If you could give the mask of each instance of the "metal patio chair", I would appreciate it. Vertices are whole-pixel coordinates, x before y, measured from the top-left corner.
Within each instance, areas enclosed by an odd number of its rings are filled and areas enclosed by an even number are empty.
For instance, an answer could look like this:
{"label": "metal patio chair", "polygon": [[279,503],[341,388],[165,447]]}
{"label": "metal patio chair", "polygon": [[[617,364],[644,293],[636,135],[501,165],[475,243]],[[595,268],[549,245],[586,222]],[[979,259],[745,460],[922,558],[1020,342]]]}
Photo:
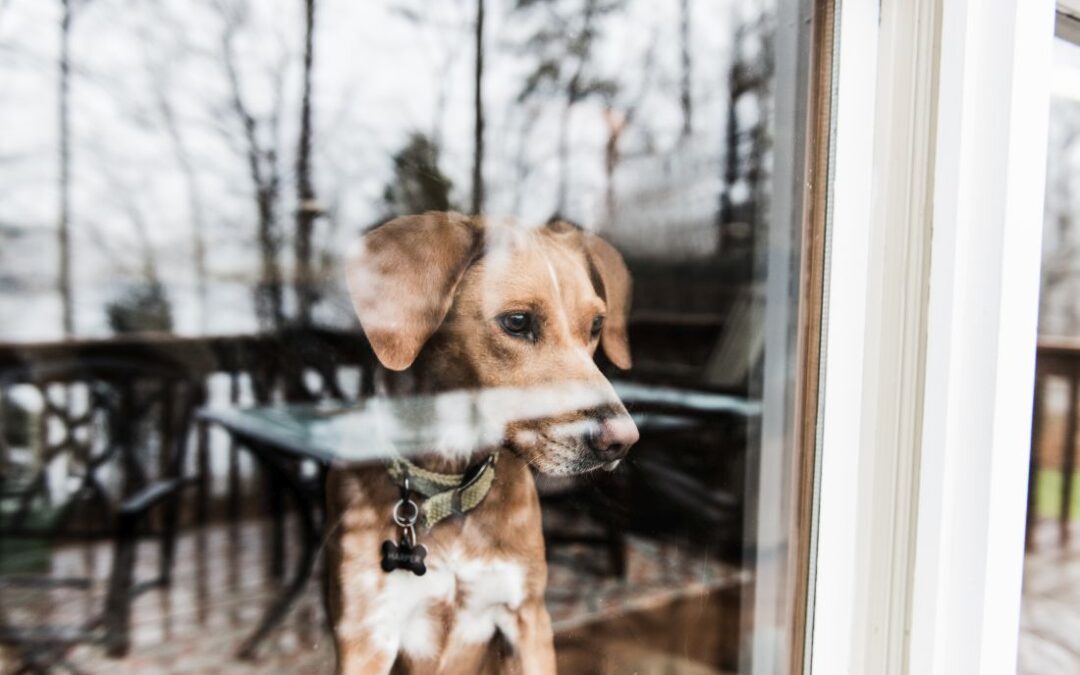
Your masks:
{"label": "metal patio chair", "polygon": [[[59,664],[77,672],[64,658],[72,646],[84,643],[102,644],[110,656],[123,656],[129,650],[130,603],[141,591],[170,584],[181,489],[194,482],[185,476],[187,437],[194,410],[206,399],[203,383],[167,364],[137,361],[67,359],[56,362],[17,365],[0,370],[0,591],[12,595],[69,592],[88,593],[94,609],[82,620],[52,624],[20,601],[0,603],[0,643],[17,652],[22,661],[21,672],[47,672]],[[102,598],[100,579],[44,574],[42,568],[54,544],[112,541],[113,555]],[[148,536],[159,539],[160,561],[157,577],[135,580],[137,543]]]}

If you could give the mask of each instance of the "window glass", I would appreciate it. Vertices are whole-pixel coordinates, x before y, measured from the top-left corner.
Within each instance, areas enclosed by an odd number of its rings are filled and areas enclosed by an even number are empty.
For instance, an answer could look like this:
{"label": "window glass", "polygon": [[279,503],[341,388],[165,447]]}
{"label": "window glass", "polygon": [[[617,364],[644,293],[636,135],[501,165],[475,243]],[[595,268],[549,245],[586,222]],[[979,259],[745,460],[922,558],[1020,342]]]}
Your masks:
{"label": "window glass", "polygon": [[345,672],[477,672],[516,660],[565,673],[777,673],[799,661],[806,530],[797,520],[804,489],[799,448],[807,321],[804,225],[812,24],[808,3],[761,0],[270,0],[65,0],[0,2],[0,599],[0,664],[101,672],[333,672],[339,659]]}
{"label": "window glass", "polygon": [[1080,518],[1080,480],[1077,473],[1075,431],[1078,386],[1077,367],[1080,362],[1080,325],[1078,321],[1076,261],[1080,231],[1077,226],[1078,200],[1078,141],[1080,130],[1080,22],[1059,13],[1054,44],[1042,260],[1039,325],[1029,486],[1028,520],[1019,648],[1019,673],[1065,672],[1080,668],[1073,632],[1062,629],[1080,618],[1075,608],[1080,589],[1070,572],[1078,558],[1075,544],[1077,523]]}

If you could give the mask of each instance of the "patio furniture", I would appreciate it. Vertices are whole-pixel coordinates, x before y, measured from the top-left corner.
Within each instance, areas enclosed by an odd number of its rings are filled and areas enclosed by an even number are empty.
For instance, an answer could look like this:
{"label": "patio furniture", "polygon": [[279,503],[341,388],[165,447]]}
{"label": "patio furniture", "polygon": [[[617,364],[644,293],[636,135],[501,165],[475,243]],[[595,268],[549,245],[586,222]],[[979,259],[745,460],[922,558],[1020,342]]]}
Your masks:
{"label": "patio furniture", "polygon": [[591,476],[584,477],[574,476],[553,479],[543,476],[536,476],[537,487],[543,511],[544,538],[547,558],[551,560],[561,547],[593,547],[603,551],[606,565],[602,568],[592,564],[591,569],[581,568],[599,575],[608,574],[613,577],[624,578],[627,570],[626,554],[627,506],[629,487],[625,472],[617,472],[598,482]]}
{"label": "patio furniture", "polygon": [[[287,582],[238,651],[240,658],[253,658],[259,645],[284,618],[309,581],[317,559],[325,528],[324,478],[334,465],[357,465],[383,462],[391,452],[410,454],[422,452],[433,445],[434,434],[446,432],[446,418],[439,419],[439,410],[453,409],[453,418],[469,425],[480,416],[464,413],[462,407],[476,404],[469,393],[455,392],[446,395],[394,399],[370,397],[350,406],[332,403],[235,408],[207,408],[198,412],[200,423],[221,426],[239,446],[249,451],[268,477],[272,526],[272,567],[285,571],[284,519],[286,494],[294,501],[302,542]],[[615,389],[635,417],[644,437],[700,428],[703,419],[733,415],[740,418],[757,415],[761,404],[735,396],[700,390],[692,391],[627,382],[615,382]],[[611,513],[600,521],[605,531],[598,535],[544,533],[555,543],[598,544],[608,550],[611,572],[621,577],[625,564],[619,551],[628,507],[614,504],[611,492],[598,492],[597,504]],[[463,427],[454,431],[485,437],[492,429]],[[614,492],[627,501],[625,484],[616,474]],[[438,420],[444,424],[424,424]]]}
{"label": "patio furniture", "polygon": [[[142,591],[170,584],[179,509],[177,495],[194,481],[184,476],[188,428],[194,411],[206,399],[203,384],[165,362],[134,359],[80,359],[9,365],[0,370],[0,591],[35,590],[46,593],[68,588],[95,595],[98,579],[50,576],[34,566],[28,545],[46,549],[69,542],[111,538],[114,552],[101,608],[86,620],[60,626],[21,615],[28,613],[12,602],[0,606],[0,642],[20,652],[26,672],[45,672],[62,661],[69,647],[86,642],[103,645],[110,656],[122,656],[128,651],[130,603]],[[134,579],[138,541],[154,535],[161,549],[158,575],[151,579]]]}
{"label": "patio furniture", "polygon": [[[301,547],[294,571],[278,596],[263,615],[254,631],[243,642],[236,653],[240,659],[253,659],[259,645],[284,618],[295,601],[301,595],[312,574],[324,531],[325,517],[324,483],[327,471],[336,459],[333,450],[311,438],[307,427],[330,409],[316,405],[291,405],[278,407],[202,409],[198,414],[199,423],[216,425],[225,430],[237,446],[248,451],[268,477],[268,497],[272,518],[271,566],[276,576],[285,572],[285,492],[294,500],[301,534]],[[305,463],[315,467],[314,475],[305,478],[297,463]]]}
{"label": "patio furniture", "polygon": [[[347,401],[372,393],[375,358],[360,331],[313,328],[295,328],[268,333],[194,337],[160,334],[138,334],[46,342],[0,344],[0,373],[29,364],[111,362],[166,363],[205,385],[208,403],[241,406],[268,405],[274,402],[308,402],[327,398]],[[240,519],[248,503],[262,496],[265,486],[249,481],[235,451],[228,447],[225,462],[212,462],[221,452],[198,428],[193,431],[200,439],[192,450],[192,470],[198,477],[191,516],[199,525],[223,518]]]}
{"label": "patio furniture", "polygon": [[748,542],[744,527],[754,503],[748,492],[747,475],[754,475],[748,466],[757,456],[749,439],[758,427],[762,410],[761,402],[728,391],[698,386],[677,387],[626,385],[623,392],[642,431],[641,440],[632,452],[626,474],[630,496],[625,502],[627,530],[657,541],[672,541],[717,555],[727,560],[741,562]]}

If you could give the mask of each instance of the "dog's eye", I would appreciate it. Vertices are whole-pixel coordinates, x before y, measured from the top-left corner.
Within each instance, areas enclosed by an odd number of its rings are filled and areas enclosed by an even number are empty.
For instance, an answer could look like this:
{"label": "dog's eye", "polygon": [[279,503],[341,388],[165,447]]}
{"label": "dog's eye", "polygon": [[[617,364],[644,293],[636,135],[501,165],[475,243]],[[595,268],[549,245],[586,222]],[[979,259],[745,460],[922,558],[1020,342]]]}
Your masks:
{"label": "dog's eye", "polygon": [[603,328],[604,322],[604,316],[598,316],[593,319],[591,326],[590,333],[592,339],[596,339],[600,334]]}
{"label": "dog's eye", "polygon": [[534,319],[532,314],[524,312],[509,312],[499,316],[498,320],[503,329],[509,334],[515,337],[520,337],[532,340],[536,338]]}

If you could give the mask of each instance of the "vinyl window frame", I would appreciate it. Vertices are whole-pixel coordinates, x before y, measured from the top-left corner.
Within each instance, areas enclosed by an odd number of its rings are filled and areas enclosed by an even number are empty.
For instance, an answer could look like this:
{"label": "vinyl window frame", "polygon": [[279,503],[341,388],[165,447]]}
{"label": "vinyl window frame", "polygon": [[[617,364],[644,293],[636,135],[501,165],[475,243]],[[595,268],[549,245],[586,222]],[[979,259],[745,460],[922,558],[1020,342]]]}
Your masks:
{"label": "vinyl window frame", "polygon": [[1056,5],[1050,0],[840,0],[836,10],[827,215],[828,219],[814,474],[804,673],[1014,673],[1018,635],[1046,153],[1050,63]]}

